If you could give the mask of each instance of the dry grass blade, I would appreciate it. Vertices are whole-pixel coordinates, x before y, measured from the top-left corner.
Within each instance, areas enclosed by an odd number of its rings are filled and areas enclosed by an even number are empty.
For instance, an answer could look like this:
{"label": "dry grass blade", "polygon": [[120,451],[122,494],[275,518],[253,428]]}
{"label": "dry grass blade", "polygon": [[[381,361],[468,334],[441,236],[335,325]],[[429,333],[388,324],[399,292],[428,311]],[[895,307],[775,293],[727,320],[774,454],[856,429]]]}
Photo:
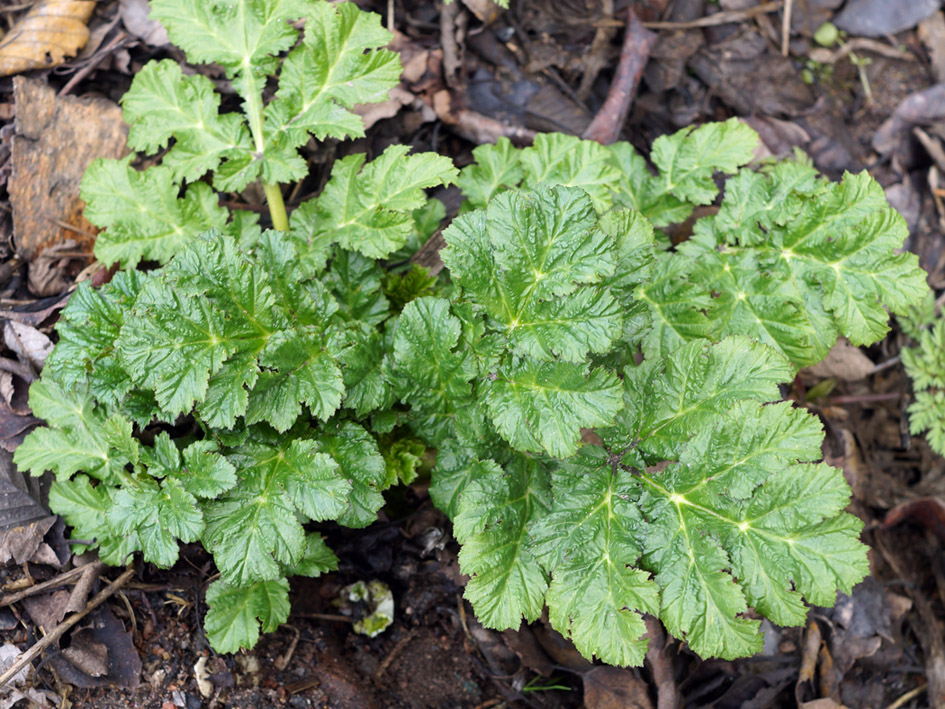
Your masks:
{"label": "dry grass blade", "polygon": [[86,25],[96,5],[95,0],[45,0],[32,8],[11,30],[0,43],[0,77],[38,68],[48,68],[61,64],[66,56],[74,56],[89,40],[89,31]]}

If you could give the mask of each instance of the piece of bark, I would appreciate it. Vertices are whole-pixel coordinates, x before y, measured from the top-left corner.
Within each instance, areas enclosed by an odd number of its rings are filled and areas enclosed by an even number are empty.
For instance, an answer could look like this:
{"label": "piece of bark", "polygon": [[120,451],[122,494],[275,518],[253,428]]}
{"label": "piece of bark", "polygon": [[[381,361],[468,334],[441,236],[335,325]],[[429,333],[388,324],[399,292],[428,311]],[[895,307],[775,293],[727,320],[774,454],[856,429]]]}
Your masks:
{"label": "piece of bark", "polygon": [[91,251],[95,230],[83,217],[84,204],[79,197],[79,186],[84,172],[93,159],[100,157],[118,158],[126,153],[127,128],[121,120],[121,109],[108,100],[58,97],[46,83],[17,76],[14,80],[14,95],[16,106],[16,130],[12,151],[12,174],[8,185],[18,254],[29,260],[46,248],[69,239],[75,240],[78,250]]}

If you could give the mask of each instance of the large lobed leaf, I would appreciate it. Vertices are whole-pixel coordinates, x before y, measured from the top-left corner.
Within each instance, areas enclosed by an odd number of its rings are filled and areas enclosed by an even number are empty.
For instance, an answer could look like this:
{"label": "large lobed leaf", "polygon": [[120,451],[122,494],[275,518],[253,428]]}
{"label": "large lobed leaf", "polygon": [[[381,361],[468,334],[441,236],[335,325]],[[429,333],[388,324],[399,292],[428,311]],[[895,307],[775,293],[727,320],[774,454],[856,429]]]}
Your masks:
{"label": "large lobed leaf", "polygon": [[[907,233],[903,219],[887,204],[882,188],[867,174],[847,175],[839,185],[822,179],[804,159],[788,160],[758,171],[741,167],[751,160],[758,138],[747,125],[733,119],[657,138],[650,156],[656,175],[628,143],[604,147],[566,135],[538,135],[533,146],[517,150],[507,141],[474,149],[476,162],[463,170],[458,181],[472,206],[482,207],[502,199],[511,187],[534,189],[539,185],[574,185],[588,192],[597,211],[608,218],[616,206],[634,208],[659,228],[688,219],[697,205],[708,205],[719,195],[714,173],[737,174],[727,181],[719,213],[696,220],[693,237],[658,259],[651,276],[620,298],[625,321],[638,322],[632,315],[642,302],[653,327],[642,335],[626,331],[625,341],[642,345],[647,356],[660,358],[691,339],[707,337],[716,341],[733,334],[749,335],[777,349],[799,368],[821,361],[840,334],[856,344],[871,344],[887,333],[887,309],[902,314],[928,291],[914,255],[897,253]],[[505,289],[488,284],[488,271],[482,271],[484,281],[469,288],[499,288],[489,300],[510,302]],[[573,300],[577,318],[602,315]]]}
{"label": "large lobed leaf", "polygon": [[[434,476],[433,500],[455,516],[464,570],[473,576],[467,596],[494,627],[512,627],[536,615],[544,599],[552,626],[573,639],[580,652],[616,664],[641,664],[646,648],[641,612],[653,613],[701,656],[740,657],[760,650],[759,621],[743,617],[749,607],[782,625],[802,625],[807,612],[804,603],[831,605],[838,589],[846,592],[868,572],[865,547],[858,540],[861,522],[843,511],[850,494],[841,472],[818,462],[823,433],[815,417],[786,403],[766,403],[778,398],[777,384],[793,377],[791,365],[771,349],[736,337],[714,344],[697,340],[660,360],[626,368],[623,377],[624,408],[613,428],[599,430],[602,446],[585,445],[573,459],[552,467],[550,481],[543,467],[506,461],[504,468],[462,448],[449,447]],[[505,598],[501,609],[492,602],[496,595]]]}

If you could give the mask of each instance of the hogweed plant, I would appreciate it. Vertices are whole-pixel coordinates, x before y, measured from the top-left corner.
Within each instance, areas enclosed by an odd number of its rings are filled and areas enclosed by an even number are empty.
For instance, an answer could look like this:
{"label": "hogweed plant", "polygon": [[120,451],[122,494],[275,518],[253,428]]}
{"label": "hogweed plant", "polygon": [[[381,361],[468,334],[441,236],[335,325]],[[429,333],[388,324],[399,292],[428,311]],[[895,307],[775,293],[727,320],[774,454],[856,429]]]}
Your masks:
{"label": "hogweed plant", "polygon": [[[561,135],[541,135],[532,147],[481,146],[461,174],[442,156],[393,147],[372,161],[356,154],[337,160],[322,192],[286,217],[279,186],[306,175],[298,148],[308,140],[361,135],[353,104],[381,100],[400,72],[377,18],[348,5],[309,0],[152,0],[155,15],[192,62],[218,62],[243,100],[243,113],[221,114],[212,82],[164,61],[143,68],[123,102],[133,150],[161,153],[160,164],[138,172],[129,160],[95,163],[82,183],[90,218],[104,228],[95,253],[126,268],[99,290],[81,284],[58,324],[59,341],[30,397],[34,412],[49,424],[29,435],[14,457],[20,467],[57,474],[49,503],[110,564],[136,553],[163,568],[177,561],[179,542],[201,542],[221,573],[207,590],[206,635],[219,652],[250,646],[289,616],[288,577],[329,572],[338,561],[311,522],[363,527],[375,519],[387,488],[414,480],[424,449],[437,451],[429,494],[453,522],[469,600],[485,626],[512,629],[542,613],[587,656],[620,665],[640,665],[646,648],[642,613],[651,613],[701,656],[740,657],[761,649],[758,614],[784,626],[804,623],[806,604],[830,605],[869,571],[859,520],[843,511],[851,495],[840,471],[821,462],[822,427],[816,417],[781,400],[780,386],[824,356],[839,334],[860,345],[883,338],[888,310],[904,312],[928,291],[914,256],[899,253],[907,228],[866,173],[829,183],[803,157],[749,169],[757,135],[735,120],[658,138],[647,162],[626,143],[606,147]],[[468,201],[443,234],[448,279],[387,270],[431,233],[444,209],[423,190],[457,181]],[[264,185],[275,229],[262,231],[253,215],[220,207],[217,191],[240,191],[256,179]],[[718,172],[729,175],[717,212],[696,221],[692,238],[674,247],[659,230],[718,200]],[[264,105],[262,90],[278,74],[276,94]],[[142,260],[163,265],[134,271]]]}

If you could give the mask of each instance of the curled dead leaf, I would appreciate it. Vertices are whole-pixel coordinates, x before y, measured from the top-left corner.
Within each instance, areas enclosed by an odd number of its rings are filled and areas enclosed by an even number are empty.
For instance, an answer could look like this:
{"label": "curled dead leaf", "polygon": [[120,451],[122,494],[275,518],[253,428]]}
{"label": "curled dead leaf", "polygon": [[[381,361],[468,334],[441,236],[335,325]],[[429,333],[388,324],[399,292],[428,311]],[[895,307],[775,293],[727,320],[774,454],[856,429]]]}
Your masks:
{"label": "curled dead leaf", "polygon": [[74,56],[89,40],[89,31],[86,25],[96,5],[95,0],[44,0],[33,7],[10,31],[0,42],[0,77],[40,68],[49,68],[61,64],[67,55]]}

